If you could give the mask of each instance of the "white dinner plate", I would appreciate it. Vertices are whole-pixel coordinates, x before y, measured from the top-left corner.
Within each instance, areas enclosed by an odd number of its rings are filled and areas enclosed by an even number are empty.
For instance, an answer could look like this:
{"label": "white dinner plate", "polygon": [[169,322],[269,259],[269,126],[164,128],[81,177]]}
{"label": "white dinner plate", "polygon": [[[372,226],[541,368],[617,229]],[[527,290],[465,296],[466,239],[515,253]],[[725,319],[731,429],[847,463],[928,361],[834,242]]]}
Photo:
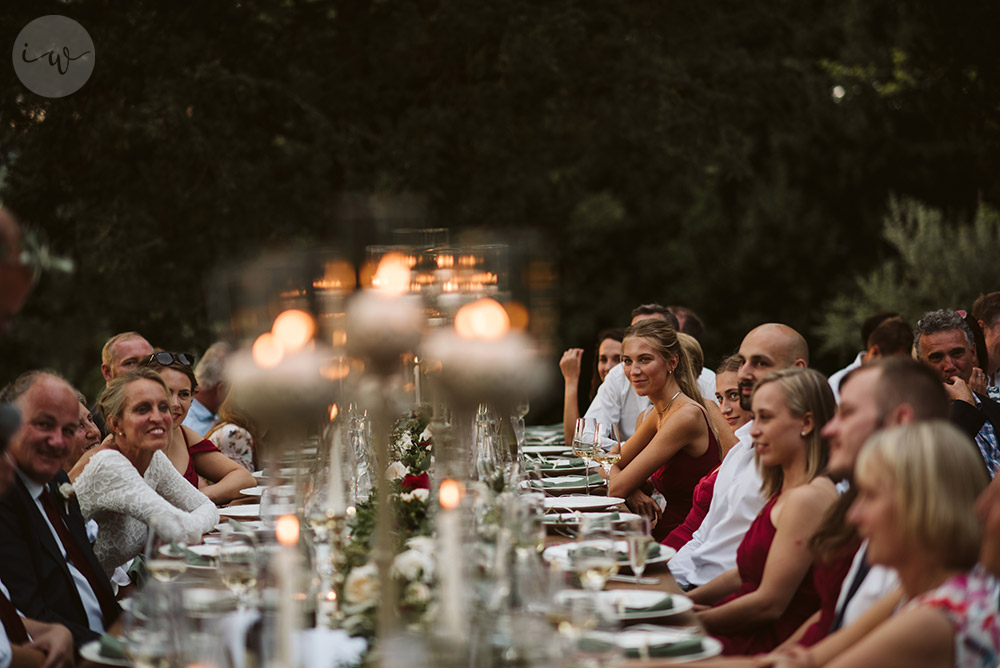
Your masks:
{"label": "white dinner plate", "polygon": [[264,472],[263,470],[259,470],[257,471],[253,471],[251,475],[255,478],[260,479],[264,477]]}
{"label": "white dinner plate", "polygon": [[[549,460],[549,464],[558,464],[554,467],[539,467],[539,471],[543,477],[554,477],[566,475],[581,475],[584,473],[585,465],[583,461],[576,458],[557,458],[559,459]],[[589,462],[590,472],[597,472],[600,468],[600,464],[593,462]],[[576,461],[580,462],[574,465],[570,463]]]}
{"label": "white dinner plate", "polygon": [[560,510],[588,512],[606,510],[625,503],[625,499],[617,497],[603,496],[571,495],[553,497],[545,497],[545,510]]}
{"label": "white dinner plate", "polygon": [[[689,611],[693,608],[693,601],[689,598],[682,595],[650,590],[612,589],[598,592],[598,596],[615,610],[618,618],[622,621],[631,621],[655,619],[674,615]],[[626,608],[647,608],[658,604],[669,595],[671,604],[668,608],[653,610],[641,610],[625,611]]]}
{"label": "white dinner plate", "polygon": [[[558,527],[577,528],[582,518],[579,514],[571,512],[559,513],[547,514],[543,516],[543,524],[548,527]],[[617,519],[612,520],[613,523],[618,523],[640,518],[640,516],[636,514],[625,512],[620,512]],[[592,513],[591,516],[600,515],[599,513]]]}
{"label": "white dinner plate", "polygon": [[[577,548],[577,543],[570,542],[550,546],[544,550],[543,557],[548,561],[560,560],[568,563],[571,552]],[[658,555],[647,559],[646,565],[660,564],[669,561],[676,553],[676,549],[660,544]],[[627,550],[628,546],[626,540],[615,541],[615,548],[618,555],[619,569],[628,568]]]}
{"label": "white dinner plate", "polygon": [[266,487],[262,486],[257,486],[253,487],[247,488],[240,490],[240,493],[247,496],[254,496],[259,497],[263,494]]}
{"label": "white dinner plate", "polygon": [[220,508],[219,513],[222,517],[245,518],[260,519],[260,504],[247,504]]}
{"label": "white dinner plate", "polygon": [[562,444],[556,445],[524,445],[522,448],[523,453],[533,455],[560,455],[564,453],[572,453],[571,449]]}
{"label": "white dinner plate", "polygon": [[[647,626],[649,627],[632,627],[621,630],[616,635],[616,641],[622,648],[635,650],[645,647],[655,647],[692,639],[692,635],[684,630],[675,628]],[[702,650],[696,653],[672,657],[656,657],[651,659],[659,662],[674,664],[681,664],[700,660],[716,656],[722,653],[723,646],[719,640],[711,637],[704,636],[700,638],[702,643]]]}
{"label": "white dinner plate", "polygon": [[204,557],[217,557],[221,547],[219,544],[200,544],[196,545],[191,545],[187,548],[196,555]]}
{"label": "white dinner plate", "polygon": [[130,667],[131,663],[126,659],[105,657],[100,654],[100,640],[92,640],[79,647],[79,655],[86,660],[100,664],[110,666],[120,666],[126,668]]}
{"label": "white dinner plate", "polygon": [[[600,489],[605,489],[605,480],[593,481],[588,486],[583,475],[562,475],[549,477],[541,480],[541,490],[547,494],[558,495],[587,493],[588,489],[592,493]],[[538,481],[524,481],[519,484],[522,491],[537,490]]]}
{"label": "white dinner plate", "polygon": [[[238,523],[248,530],[253,531],[261,530],[265,528],[264,522],[260,520],[243,520]],[[223,521],[216,525],[215,526],[215,530],[221,533],[224,528],[234,529],[228,521]]]}

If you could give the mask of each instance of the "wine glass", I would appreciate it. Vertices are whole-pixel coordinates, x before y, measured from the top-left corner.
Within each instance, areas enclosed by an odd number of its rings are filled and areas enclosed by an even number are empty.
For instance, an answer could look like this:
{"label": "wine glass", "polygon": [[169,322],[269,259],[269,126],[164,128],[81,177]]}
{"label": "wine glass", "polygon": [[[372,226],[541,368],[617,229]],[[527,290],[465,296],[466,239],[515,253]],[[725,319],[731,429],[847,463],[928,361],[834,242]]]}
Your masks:
{"label": "wine glass", "polygon": [[528,399],[523,398],[518,404],[515,410],[515,414],[518,418],[523,419],[528,413],[530,409],[530,405]]}
{"label": "wine glass", "polygon": [[618,558],[610,518],[599,516],[587,516],[582,519],[577,541],[570,553],[570,561],[584,587],[594,592],[602,590],[608,579],[618,571]]}
{"label": "wine glass", "polygon": [[650,523],[648,518],[640,516],[622,521],[619,526],[628,545],[628,555],[629,565],[637,581],[642,578],[649,552],[653,542],[650,532]]}
{"label": "wine glass", "polygon": [[182,536],[178,538],[171,532],[166,531],[158,521],[152,520],[148,529],[146,546],[144,554],[145,564],[152,578],[160,582],[171,582],[176,580],[187,570],[186,559],[188,553],[186,539]]}
{"label": "wine glass", "polygon": [[599,440],[600,424],[592,418],[578,418],[576,425],[572,447],[573,452],[585,462],[585,484],[586,492],[589,496],[589,477],[590,465],[593,461]]}
{"label": "wine glass", "polygon": [[610,469],[620,460],[621,454],[621,443],[620,432],[617,424],[610,424],[599,429],[599,435],[595,441],[594,459],[602,466],[605,473],[605,479],[610,482]]}
{"label": "wine glass", "polygon": [[226,527],[223,532],[222,541],[218,555],[219,571],[222,582],[237,598],[237,604],[238,610],[242,611],[247,608],[246,603],[247,594],[256,586],[259,574],[259,562],[257,541],[253,535]]}
{"label": "wine glass", "polygon": [[174,662],[177,652],[174,624],[176,617],[171,614],[171,598],[163,581],[156,579],[151,581],[134,597],[123,622],[124,650],[135,668],[169,668]]}

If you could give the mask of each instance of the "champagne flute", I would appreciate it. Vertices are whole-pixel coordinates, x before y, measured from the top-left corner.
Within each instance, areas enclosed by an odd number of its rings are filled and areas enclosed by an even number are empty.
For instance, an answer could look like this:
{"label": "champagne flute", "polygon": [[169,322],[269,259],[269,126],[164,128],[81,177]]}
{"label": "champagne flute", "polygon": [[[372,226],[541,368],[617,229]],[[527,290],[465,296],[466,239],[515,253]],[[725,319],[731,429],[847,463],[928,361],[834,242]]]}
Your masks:
{"label": "champagne flute", "polygon": [[124,650],[135,668],[169,668],[174,661],[177,651],[169,596],[165,585],[159,579],[151,581],[134,597],[123,621]]}
{"label": "champagne flute", "polygon": [[585,467],[584,473],[586,494],[590,495],[589,484],[589,477],[590,465],[594,458],[599,440],[600,424],[592,418],[581,418],[577,420],[572,447],[574,453],[584,461]]}
{"label": "champagne flute", "polygon": [[612,424],[600,429],[598,438],[595,441],[595,451],[594,458],[602,467],[605,473],[605,480],[610,482],[610,469],[621,459],[621,441],[619,429],[617,424]]}
{"label": "champagne flute", "polygon": [[618,559],[610,518],[595,516],[582,519],[578,540],[570,554],[571,562],[584,587],[594,592],[602,590],[608,579],[618,572]]}
{"label": "champagne flute", "polygon": [[628,545],[628,555],[629,565],[635,577],[637,582],[641,579],[644,571],[652,542],[650,531],[650,523],[647,517],[641,517],[631,518],[621,523],[622,530]]}
{"label": "champagne flute", "polygon": [[256,586],[259,574],[259,563],[257,541],[253,535],[246,533],[232,530],[227,526],[224,531],[218,557],[220,577],[223,583],[237,598],[237,607],[241,612],[247,608],[246,603],[247,594]]}

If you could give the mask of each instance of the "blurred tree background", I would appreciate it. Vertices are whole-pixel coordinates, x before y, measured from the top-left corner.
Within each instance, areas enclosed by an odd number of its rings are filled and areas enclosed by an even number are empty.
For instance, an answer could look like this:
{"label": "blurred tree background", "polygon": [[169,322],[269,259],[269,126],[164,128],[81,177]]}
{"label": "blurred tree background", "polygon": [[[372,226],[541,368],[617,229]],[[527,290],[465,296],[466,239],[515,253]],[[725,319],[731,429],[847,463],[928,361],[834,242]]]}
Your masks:
{"label": "blurred tree background", "polygon": [[[96,70],[84,88],[65,99],[44,99],[24,89],[8,66],[0,82],[0,200],[39,231],[53,250],[76,261],[73,274],[44,273],[23,314],[1,343],[3,378],[39,364],[60,369],[92,395],[100,387],[99,352],[105,338],[118,331],[137,328],[159,346],[200,352],[214,337],[206,317],[206,282],[213,269],[271,248],[362,243],[376,234],[336,215],[342,193],[418,193],[426,199],[428,226],[483,230],[514,239],[530,229],[559,269],[558,334],[553,351],[575,344],[591,349],[598,328],[625,324],[631,307],[642,302],[685,304],[701,316],[709,329],[703,342],[710,365],[735,348],[746,330],[762,321],[784,321],[809,335],[819,369],[832,372],[853,355],[858,344],[845,334],[868,313],[842,307],[860,293],[858,279],[899,255],[900,245],[882,229],[894,196],[914,198],[936,212],[940,233],[925,242],[952,245],[953,221],[971,221],[980,204],[1000,205],[1000,39],[1000,4],[902,0],[667,3],[578,0],[463,2],[459,0],[136,0],[125,5],[107,0],[9,0],[0,19],[0,34],[8,45],[31,19],[47,14],[69,15],[89,30],[97,49]],[[959,297],[1000,287],[996,283],[969,285]]]}

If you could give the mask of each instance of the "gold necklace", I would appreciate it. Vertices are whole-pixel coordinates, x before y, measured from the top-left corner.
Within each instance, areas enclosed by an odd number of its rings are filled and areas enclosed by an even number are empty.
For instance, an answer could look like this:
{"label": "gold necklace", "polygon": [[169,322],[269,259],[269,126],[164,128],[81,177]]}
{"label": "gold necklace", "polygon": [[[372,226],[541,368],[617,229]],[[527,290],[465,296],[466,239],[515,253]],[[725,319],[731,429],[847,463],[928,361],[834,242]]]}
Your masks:
{"label": "gold necklace", "polygon": [[682,393],[679,389],[668,402],[662,411],[657,410],[658,416],[662,417],[664,413],[668,410],[676,398]]}

